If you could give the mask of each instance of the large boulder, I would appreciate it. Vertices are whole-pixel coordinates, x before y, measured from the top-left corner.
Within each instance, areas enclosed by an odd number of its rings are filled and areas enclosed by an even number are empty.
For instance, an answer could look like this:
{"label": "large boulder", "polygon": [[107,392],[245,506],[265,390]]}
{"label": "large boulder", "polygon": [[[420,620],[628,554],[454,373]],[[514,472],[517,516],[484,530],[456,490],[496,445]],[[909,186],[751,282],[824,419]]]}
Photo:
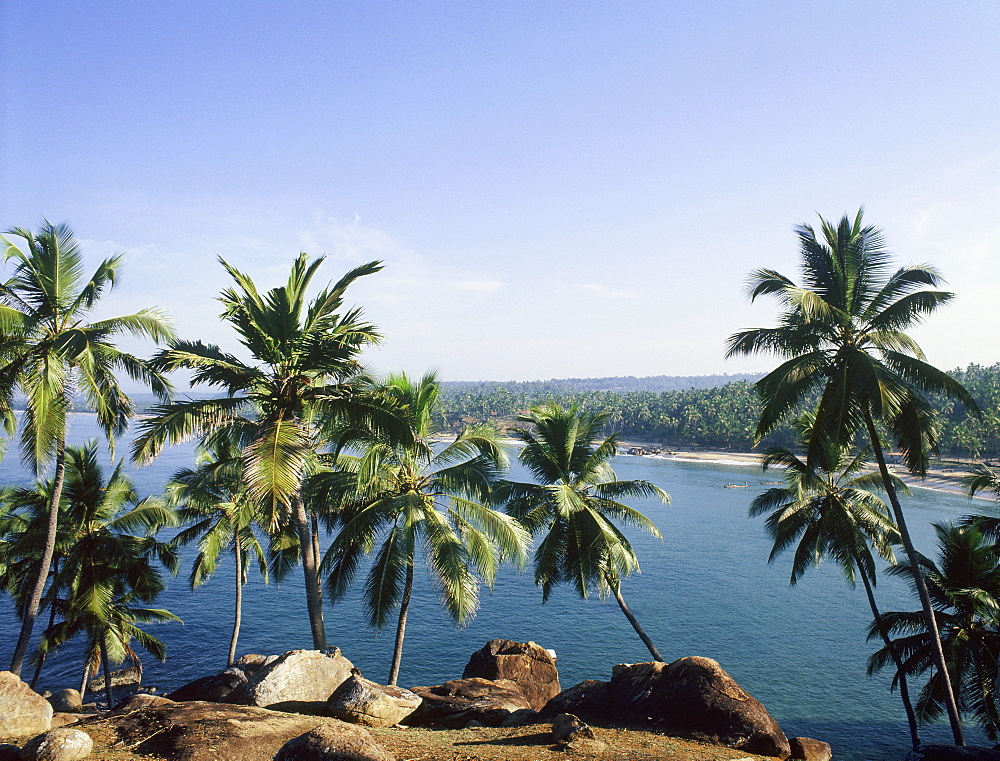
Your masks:
{"label": "large boulder", "polygon": [[289,740],[313,729],[325,720],[315,717],[271,711],[263,708],[196,701],[154,706],[118,715],[109,715],[87,725],[96,729],[106,727],[114,731],[120,745],[128,746],[136,754],[175,761],[271,761],[280,748]]}
{"label": "large boulder", "polygon": [[394,686],[381,685],[354,674],[339,686],[326,702],[331,716],[353,724],[362,724],[368,726],[390,726],[400,723],[416,710],[422,701],[421,697],[410,691]]}
{"label": "large boulder", "polygon": [[517,684],[507,680],[492,681],[480,678],[451,680],[439,686],[411,688],[413,692],[422,698],[421,706],[407,718],[407,724],[414,726],[434,726],[452,728],[463,728],[474,720],[485,726],[498,726],[516,710],[531,708]]}
{"label": "large boulder", "polygon": [[256,671],[246,684],[233,691],[227,698],[228,702],[287,710],[314,712],[318,710],[325,711],[326,700],[352,674],[353,664],[343,656],[338,648],[332,648],[327,652],[312,650],[296,650],[288,652]]}
{"label": "large boulder", "polygon": [[36,693],[18,677],[9,671],[0,671],[0,737],[26,737],[35,735],[49,729],[53,713],[53,707],[47,700]]}
{"label": "large boulder", "polygon": [[789,743],[783,732],[761,704],[738,685],[714,659],[687,656],[670,663],[655,662],[617,666],[609,683],[584,683],[571,689],[575,694],[568,699],[560,694],[542,711],[542,717],[553,715],[553,711],[573,713],[585,721],[598,724],[611,723],[663,731],[676,735],[727,746],[752,753],[785,759],[790,755]]}
{"label": "large boulder", "polygon": [[394,761],[394,757],[376,743],[371,734],[363,728],[339,722],[324,723],[309,732],[287,742],[274,757],[274,761]]}
{"label": "large boulder", "polygon": [[505,639],[493,639],[472,655],[462,674],[463,678],[477,677],[492,680],[504,679],[512,681],[518,685],[533,709],[540,710],[552,698],[561,692],[558,673],[554,657],[545,649],[533,642],[523,643]]}
{"label": "large boulder", "polygon": [[93,749],[93,741],[87,733],[76,729],[60,728],[48,731],[35,737],[24,745],[21,752],[25,761],[78,761],[90,755]]}
{"label": "large boulder", "polygon": [[551,722],[556,715],[568,713],[589,716],[592,722],[598,714],[599,708],[605,705],[609,697],[610,682],[595,680],[585,680],[572,687],[568,688],[547,702],[539,713],[539,720],[545,722]]}
{"label": "large boulder", "polygon": [[248,677],[244,670],[237,668],[231,668],[217,675],[202,677],[186,684],[167,695],[169,699],[176,701],[202,701],[225,702],[234,691],[248,683]]}

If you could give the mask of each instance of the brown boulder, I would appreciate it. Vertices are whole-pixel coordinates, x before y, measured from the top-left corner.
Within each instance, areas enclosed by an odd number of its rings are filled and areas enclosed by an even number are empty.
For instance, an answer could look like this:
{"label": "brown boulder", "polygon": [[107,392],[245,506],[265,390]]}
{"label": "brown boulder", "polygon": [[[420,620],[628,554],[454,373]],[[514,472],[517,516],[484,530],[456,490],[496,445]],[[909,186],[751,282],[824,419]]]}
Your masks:
{"label": "brown boulder", "polygon": [[49,729],[53,713],[52,705],[10,671],[0,671],[0,737],[29,737]]}
{"label": "brown boulder", "polygon": [[54,712],[70,713],[82,711],[82,697],[78,690],[69,688],[57,691],[48,697],[47,699],[53,707]]}
{"label": "brown boulder", "polygon": [[552,698],[559,694],[561,690],[555,659],[549,652],[533,642],[523,643],[505,639],[490,640],[482,649],[473,653],[463,672],[463,678],[478,677],[490,680],[506,679],[515,682],[524,694],[532,709],[539,710]]}
{"label": "brown boulder", "polygon": [[283,745],[275,756],[273,761],[394,761],[394,757],[377,744],[371,734],[366,729],[337,721],[323,724],[307,733],[293,739]]}
{"label": "brown boulder", "polygon": [[655,662],[616,666],[609,683],[585,682],[554,698],[541,713],[543,719],[559,712],[573,713],[589,723],[611,723],[657,730],[762,755],[787,758],[791,752],[787,738],[762,705],[738,685],[713,659],[688,656],[669,663]]}
{"label": "brown boulder", "polygon": [[368,726],[390,726],[400,723],[416,710],[422,701],[421,697],[410,691],[394,686],[380,685],[357,675],[352,675],[336,689],[326,703],[331,716],[353,724],[360,724]]}
{"label": "brown boulder", "polygon": [[559,714],[554,718],[552,726],[552,740],[562,750],[583,753],[601,753],[608,747],[602,741],[598,740],[592,728],[572,714]]}
{"label": "brown boulder", "polygon": [[284,743],[316,727],[323,720],[312,717],[271,711],[263,708],[204,702],[178,702],[103,718],[87,725],[113,728],[121,745],[130,746],[134,753],[177,761],[272,761],[274,755]]}
{"label": "brown boulder", "polygon": [[832,749],[829,744],[815,739],[804,737],[794,737],[789,739],[790,748],[791,754],[789,758],[793,761],[831,761],[832,757]]}
{"label": "brown boulder", "polygon": [[89,755],[93,749],[93,741],[87,733],[76,729],[60,728],[48,731],[35,737],[23,746],[21,752],[25,761],[78,761]]}
{"label": "brown boulder", "polygon": [[110,713],[110,715],[117,715],[139,710],[146,708],[172,704],[176,702],[165,697],[148,694],[140,693],[130,696],[119,702]]}
{"label": "brown boulder", "polygon": [[492,681],[480,678],[450,680],[439,686],[411,688],[413,692],[422,698],[421,706],[407,718],[407,724],[414,726],[437,726],[451,728],[463,728],[471,721],[477,721],[486,726],[498,726],[515,710],[531,708],[519,687],[509,680]]}
{"label": "brown boulder", "polygon": [[325,701],[351,674],[354,665],[343,656],[338,648],[331,648],[329,652],[313,650],[297,650],[287,652],[257,671],[246,684],[236,689],[226,698],[228,702],[287,710],[310,711],[309,703],[316,704],[310,708],[316,711],[325,711]]}

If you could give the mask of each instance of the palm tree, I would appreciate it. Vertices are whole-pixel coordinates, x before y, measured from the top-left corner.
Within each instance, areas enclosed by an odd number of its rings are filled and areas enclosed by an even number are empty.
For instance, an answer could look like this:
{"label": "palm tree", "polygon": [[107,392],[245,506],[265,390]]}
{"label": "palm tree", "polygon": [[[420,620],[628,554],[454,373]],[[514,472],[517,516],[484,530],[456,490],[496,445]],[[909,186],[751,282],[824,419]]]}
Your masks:
{"label": "palm tree", "polygon": [[[40,658],[72,637],[84,633],[88,639],[86,673],[99,662],[121,661],[124,653],[138,661],[128,644],[132,637],[162,660],[165,650],[161,642],[136,626],[137,622],[179,620],[167,611],[136,607],[135,601],[150,602],[165,586],[157,563],[176,571],[177,555],[167,544],[157,541],[154,536],[161,527],[177,525],[173,513],[157,499],[139,499],[120,462],[106,481],[100,465],[95,441],[83,447],[68,447],[56,545],[57,560],[46,597],[53,615],[39,646]],[[0,570],[6,571],[4,584],[23,587],[34,575],[50,498],[55,479],[47,479],[30,488],[9,489],[5,502],[10,520],[4,525],[6,541],[0,543]],[[55,623],[55,612],[62,613],[62,621]]]}
{"label": "palm tree", "polygon": [[[867,472],[869,448],[853,455],[852,449],[825,438],[823,447],[814,451],[812,459],[802,459],[787,448],[769,448],[762,463],[764,470],[774,467],[783,468],[785,485],[765,491],[754,499],[749,509],[749,517],[767,516],[765,526],[774,543],[768,559],[769,563],[786,550],[795,547],[790,584],[795,585],[809,567],[817,566],[824,557],[831,557],[840,568],[851,587],[861,578],[876,625],[882,620],[873,592],[876,581],[876,568],[872,548],[885,560],[895,563],[892,546],[898,539],[898,533],[884,501],[873,490],[882,490],[881,474]],[[899,686],[914,749],[921,743],[905,677],[898,662],[900,675]],[[814,418],[807,413],[799,426],[803,439],[807,441]],[[895,658],[888,635],[883,628],[878,627],[885,644]],[[896,489],[908,494],[908,487],[893,476]]]}
{"label": "palm tree", "polygon": [[211,451],[201,451],[196,469],[183,469],[174,474],[166,488],[170,502],[176,506],[179,521],[187,526],[171,540],[179,546],[197,542],[199,547],[189,576],[192,590],[204,583],[215,572],[220,554],[231,552],[235,563],[235,601],[234,622],[226,666],[231,667],[235,661],[242,614],[242,592],[247,581],[249,560],[256,557],[259,570],[266,583],[268,576],[265,554],[254,532],[254,525],[265,527],[274,522],[261,513],[259,503],[247,498],[241,480],[242,463],[238,444],[219,440]]}
{"label": "palm tree", "polygon": [[[113,340],[124,333],[158,342],[172,338],[172,332],[162,312],[152,309],[90,323],[85,322],[102,295],[116,284],[123,260],[119,255],[103,260],[88,280],[84,272],[81,252],[71,230],[64,224],[54,225],[44,220],[37,235],[18,227],[0,237],[6,247],[5,261],[14,263],[11,277],[0,285],[0,412],[10,433],[13,429],[12,399],[17,392],[25,398],[25,410],[21,419],[20,441],[23,458],[39,475],[54,461],[54,473],[46,536],[37,575],[25,607],[20,634],[13,654],[10,670],[19,676],[27,650],[52,560],[65,467],[66,432],[73,395],[82,392],[110,443],[125,430],[134,407],[115,379],[118,371],[146,385],[161,398],[168,398],[171,388],[161,375],[136,357],[115,347]],[[6,235],[23,238],[25,245],[19,248]]]}
{"label": "palm tree", "polygon": [[542,589],[544,603],[557,583],[572,582],[583,599],[595,588],[602,597],[610,590],[625,616],[657,662],[662,660],[661,655],[625,602],[620,589],[622,579],[639,570],[638,559],[628,539],[614,523],[616,519],[662,539],[658,528],[643,514],[617,500],[628,497],[655,498],[667,505],[670,497],[656,485],[644,480],[619,481],[608,461],[618,453],[617,435],[600,438],[608,415],[581,412],[576,404],[568,408],[551,403],[536,407],[516,419],[531,425],[530,429],[512,429],[511,434],[525,444],[518,457],[539,483],[505,483],[498,494],[506,501],[508,512],[519,520],[532,534],[545,533],[534,554],[534,580]]}
{"label": "palm tree", "polygon": [[[159,370],[191,369],[193,385],[205,385],[225,392],[225,397],[178,401],[158,406],[140,428],[132,454],[138,462],[149,462],[165,445],[200,438],[210,447],[213,434],[238,435],[248,442],[241,451],[247,498],[267,503],[269,514],[280,515],[296,529],[304,574],[307,603],[314,648],[326,649],[316,545],[302,495],[304,477],[317,469],[317,451],[324,443],[324,424],[345,421],[364,427],[391,427],[397,422],[384,405],[360,383],[358,355],[363,348],[381,339],[374,326],[361,320],[360,308],[340,313],[346,288],[358,278],[381,270],[379,261],[357,267],[307,302],[307,290],[324,256],[310,263],[304,252],[293,263],[287,284],[260,294],[250,277],[220,259],[235,284],[220,295],[224,310],[221,318],[230,324],[255,361],[248,363],[214,345],[176,340],[156,358]],[[405,427],[396,424],[397,433],[405,437]]]}
{"label": "palm tree", "polygon": [[528,536],[515,520],[489,506],[487,501],[507,460],[492,429],[485,427],[468,428],[448,444],[435,445],[445,423],[440,404],[440,384],[432,373],[414,382],[405,373],[388,377],[384,390],[403,410],[415,434],[412,442],[406,445],[385,436],[370,437],[362,455],[352,461],[344,458],[344,466],[353,469],[352,489],[345,490],[340,530],[327,551],[323,567],[329,570],[327,588],[334,601],[346,593],[357,572],[361,558],[376,551],[365,582],[365,602],[370,625],[382,629],[394,608],[399,610],[388,684],[397,684],[414,576],[414,564],[422,548],[448,614],[459,624],[467,620],[478,609],[478,576],[492,588],[498,565],[506,559],[523,562]]}
{"label": "palm tree", "polygon": [[[996,694],[1000,646],[1000,551],[975,525],[960,526],[939,523],[934,525],[938,537],[939,559],[938,564],[923,555],[919,557],[930,596],[934,602],[939,637],[943,640],[950,680],[944,678],[935,664],[933,638],[926,628],[922,612],[887,612],[883,614],[882,627],[872,624],[870,637],[880,629],[902,635],[872,655],[869,661],[869,673],[876,672],[889,665],[893,652],[902,658],[902,665],[897,667],[896,678],[903,674],[918,675],[934,669],[917,702],[918,718],[924,722],[935,720],[945,710],[947,682],[956,686],[956,698],[961,711],[973,715],[993,742],[1000,732],[1000,710]],[[913,580],[915,576],[905,561],[889,571]]]}
{"label": "palm tree", "polygon": [[[904,331],[952,299],[952,293],[925,289],[940,284],[941,276],[932,267],[902,267],[894,272],[880,232],[872,226],[863,226],[860,209],[853,221],[845,215],[836,226],[821,217],[821,235],[808,225],[798,226],[804,285],[798,285],[775,270],[759,269],[752,274],[747,287],[751,301],[762,295],[776,296],[783,308],[777,327],[741,331],[729,337],[727,356],[768,352],[786,358],[782,364],[755,384],[763,405],[755,437],[757,443],[797,409],[815,390],[821,392],[810,449],[821,447],[825,437],[847,446],[862,429],[867,434],[878,466],[923,607],[927,629],[936,633],[932,606],[903,514],[885,459],[877,424],[881,421],[901,451],[911,472],[924,475],[929,454],[936,447],[935,411],[924,394],[937,393],[977,410],[975,401],[958,382],[926,362],[921,349]],[[956,744],[964,744],[958,707],[954,699],[947,699],[949,717]],[[938,641],[936,661],[947,683],[946,659]]]}

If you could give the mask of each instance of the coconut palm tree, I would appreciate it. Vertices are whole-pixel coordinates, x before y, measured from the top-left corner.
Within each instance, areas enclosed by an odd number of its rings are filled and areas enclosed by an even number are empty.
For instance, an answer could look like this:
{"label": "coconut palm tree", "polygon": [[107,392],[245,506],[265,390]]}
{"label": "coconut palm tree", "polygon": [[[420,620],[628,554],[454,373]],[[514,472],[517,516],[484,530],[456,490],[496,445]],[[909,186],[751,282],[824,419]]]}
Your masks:
{"label": "coconut palm tree", "polygon": [[[154,309],[88,323],[88,317],[102,296],[116,284],[123,263],[120,255],[103,260],[90,277],[86,276],[78,243],[69,227],[43,221],[38,234],[16,227],[0,237],[5,246],[5,261],[12,265],[11,277],[0,285],[0,414],[11,433],[13,429],[12,401],[15,394],[23,395],[26,404],[20,425],[21,456],[39,475],[54,462],[54,474],[46,539],[36,577],[25,607],[20,634],[13,654],[10,670],[19,675],[30,640],[52,559],[65,466],[65,446],[68,417],[74,395],[79,393],[96,413],[99,425],[110,442],[125,430],[134,407],[116,379],[115,372],[123,372],[133,380],[141,382],[162,398],[168,398],[171,389],[161,374],[136,357],[115,347],[114,339],[125,334],[160,342],[172,338],[172,331],[163,313]],[[21,248],[7,236],[24,239]]]}
{"label": "coconut palm tree", "polygon": [[624,498],[654,498],[669,504],[668,493],[646,480],[619,481],[608,461],[618,453],[617,435],[601,438],[608,415],[582,412],[575,404],[568,408],[551,403],[533,408],[516,419],[531,426],[527,429],[513,429],[510,434],[525,444],[518,457],[539,483],[505,482],[497,495],[506,502],[506,509],[533,534],[545,533],[534,554],[534,580],[542,589],[544,603],[557,583],[572,582],[583,599],[594,589],[603,597],[610,590],[627,619],[657,662],[663,658],[626,603],[620,590],[622,578],[639,571],[639,561],[630,543],[614,521],[626,523],[661,539],[660,531],[645,515],[617,500]]}
{"label": "coconut palm tree", "polygon": [[[777,327],[741,331],[729,337],[727,356],[770,352],[786,359],[782,364],[755,384],[763,405],[754,439],[758,442],[818,390],[820,397],[810,449],[821,447],[825,437],[847,446],[861,430],[867,435],[877,463],[923,607],[927,629],[936,632],[931,601],[926,592],[920,566],[884,456],[878,424],[882,424],[901,451],[910,471],[922,476],[936,444],[935,411],[925,395],[932,392],[961,402],[971,410],[978,410],[970,394],[954,379],[927,363],[917,343],[904,332],[953,298],[952,293],[928,289],[942,283],[939,273],[929,266],[903,267],[894,271],[880,231],[864,224],[860,210],[852,221],[846,214],[837,225],[820,218],[820,233],[807,225],[798,226],[803,282],[802,286],[772,269],[759,269],[751,275],[747,288],[751,301],[766,294],[777,298],[783,310]],[[946,698],[955,743],[964,744],[958,707],[954,700]],[[937,647],[937,665],[948,682],[944,651]]]}
{"label": "coconut palm tree", "polygon": [[[869,673],[877,672],[890,664],[892,652],[898,654],[903,661],[895,674],[919,675],[932,672],[917,701],[917,717],[924,722],[933,721],[945,711],[946,683],[956,686],[956,698],[961,711],[972,715],[994,742],[1000,733],[1000,708],[996,695],[1000,649],[1000,550],[973,525],[934,524],[938,539],[938,563],[921,555],[919,559],[937,617],[938,633],[944,644],[950,680],[946,680],[935,664],[933,637],[928,632],[921,612],[885,612],[882,619],[883,627],[872,624],[870,636],[875,636],[880,628],[900,636],[872,655],[869,661]],[[912,588],[915,576],[905,560],[889,572],[908,578]]]}
{"label": "coconut palm tree", "polygon": [[212,435],[239,436],[248,442],[241,451],[247,498],[266,503],[265,510],[294,526],[298,536],[313,645],[318,649],[326,649],[316,543],[302,496],[303,479],[318,468],[317,453],[325,443],[324,424],[346,422],[365,428],[391,428],[405,438],[408,431],[360,380],[358,356],[362,349],[381,340],[374,326],[362,320],[360,308],[341,312],[347,287],[357,279],[381,270],[379,261],[361,265],[307,301],[307,291],[324,256],[311,262],[304,252],[294,262],[286,284],[261,294],[250,277],[220,259],[235,284],[218,298],[225,307],[221,318],[230,324],[254,361],[248,363],[216,346],[194,341],[175,341],[154,360],[160,370],[190,369],[192,386],[206,386],[225,392],[223,397],[178,401],[158,406],[141,426],[132,452],[137,462],[151,461],[165,445],[200,438],[210,447]]}
{"label": "coconut palm tree", "polygon": [[334,601],[346,593],[358,571],[361,558],[376,552],[367,575],[364,593],[370,626],[384,628],[393,610],[398,610],[395,642],[388,680],[390,686],[397,683],[414,576],[414,564],[423,551],[447,612],[458,624],[466,621],[478,608],[479,578],[492,587],[499,562],[506,560],[523,563],[528,537],[518,522],[488,505],[488,499],[507,461],[492,428],[470,427],[449,443],[435,443],[445,424],[440,403],[440,383],[432,373],[415,382],[403,373],[388,377],[384,389],[405,414],[415,435],[408,445],[384,436],[370,436],[361,456],[342,464],[353,471],[353,478],[342,493],[341,527],[327,551],[323,567],[329,571],[327,588]]}
{"label": "coconut palm tree", "polygon": [[226,666],[231,667],[235,661],[242,615],[242,592],[248,576],[248,565],[255,557],[261,576],[267,581],[268,575],[265,554],[254,532],[254,526],[265,527],[274,524],[273,520],[262,514],[259,503],[247,498],[241,479],[242,467],[239,444],[218,440],[211,451],[201,450],[196,469],[183,469],[174,474],[166,488],[169,501],[176,507],[178,520],[187,526],[171,540],[179,546],[197,542],[198,548],[189,578],[192,591],[202,585],[216,570],[220,556],[227,552],[232,554],[235,564],[235,599],[234,622]]}
{"label": "coconut palm tree", "polygon": [[[887,562],[895,563],[892,545],[898,541],[898,533],[884,501],[874,492],[882,490],[881,475],[868,471],[869,448],[856,452],[825,438],[823,447],[813,450],[813,458],[803,459],[787,448],[769,448],[762,463],[764,470],[775,467],[783,469],[785,485],[762,492],[753,500],[749,509],[749,517],[766,516],[765,526],[774,543],[767,562],[794,546],[790,584],[795,585],[809,567],[817,566],[825,556],[833,559],[852,588],[860,576],[876,625],[882,620],[873,591],[876,582],[876,567],[872,549]],[[914,748],[921,743],[905,675],[900,668],[899,686]],[[799,431],[807,441],[815,417],[807,414],[800,420]],[[910,491],[903,482],[893,477],[896,489],[906,494]],[[886,647],[892,649],[888,634],[879,628]]]}
{"label": "coconut palm tree", "polygon": [[[55,623],[54,616],[42,637],[39,649],[41,657],[74,636],[85,634],[88,640],[87,664],[120,662],[126,654],[138,661],[128,642],[134,638],[161,660],[165,651],[161,642],[136,626],[139,622],[179,620],[167,611],[137,607],[136,602],[149,602],[165,587],[159,564],[176,571],[178,556],[168,545],[155,539],[155,534],[161,527],[177,525],[173,513],[157,499],[139,499],[120,462],[107,480],[98,461],[98,448],[94,441],[84,447],[67,447],[65,478],[61,498],[54,570],[46,597],[51,610],[61,614],[62,620]],[[0,561],[10,574],[6,581],[32,578],[37,558],[54,479],[48,479],[31,488],[11,489],[6,495],[11,514],[21,516],[17,528],[0,547]]]}

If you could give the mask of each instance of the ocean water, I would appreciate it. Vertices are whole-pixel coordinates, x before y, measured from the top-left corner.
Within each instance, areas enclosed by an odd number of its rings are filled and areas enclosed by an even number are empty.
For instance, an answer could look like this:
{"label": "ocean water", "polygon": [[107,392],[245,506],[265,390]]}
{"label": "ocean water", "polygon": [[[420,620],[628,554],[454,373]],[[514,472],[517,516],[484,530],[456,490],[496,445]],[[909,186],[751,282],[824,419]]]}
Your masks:
{"label": "ocean water", "polygon": [[[656,522],[665,538],[662,542],[644,534],[631,533],[643,570],[623,583],[623,594],[666,660],[693,655],[712,657],[765,706],[789,736],[803,735],[831,742],[836,758],[851,761],[902,759],[908,747],[908,735],[898,695],[889,691],[889,675],[865,676],[866,659],[877,647],[864,639],[870,613],[862,589],[851,590],[832,564],[810,571],[796,587],[789,587],[790,556],[767,563],[770,546],[761,520],[747,519],[747,506],[767,479],[756,468],[621,456],[613,462],[620,479],[646,478],[664,488],[673,498],[670,506],[644,500],[633,503]],[[459,677],[470,654],[494,637],[533,641],[556,651],[564,688],[586,679],[608,679],[615,663],[648,661],[648,654],[613,600],[579,599],[571,588],[558,588],[544,606],[528,570],[503,569],[493,590],[482,589],[479,614],[463,628],[453,625],[443,610],[430,578],[418,569],[399,683],[405,686],[428,685]],[[153,632],[168,644],[168,659],[162,665],[146,655],[144,682],[163,692],[224,667],[231,629],[234,576],[231,562],[223,562],[216,576],[194,593],[187,584],[188,561],[155,605],[177,613],[185,623],[153,626]],[[254,574],[245,588],[240,652],[273,653],[311,646],[300,570],[285,582],[265,585]],[[371,679],[386,680],[395,629],[378,632],[367,627],[358,593],[325,608],[328,638]],[[918,550],[934,553],[932,522],[953,519],[971,512],[991,512],[991,504],[918,488],[904,503]],[[171,448],[153,465],[131,471],[141,493],[156,493],[175,470],[193,463],[193,446]],[[47,662],[39,687],[53,689],[79,685],[80,649],[69,646]],[[883,610],[914,610],[918,605],[903,582],[886,576],[880,578],[876,595]],[[6,665],[19,628],[8,600],[0,598],[0,667]],[[0,484],[28,481],[13,448],[0,466]],[[92,415],[75,415],[70,440],[81,443],[96,433]],[[948,741],[947,727],[939,725],[922,729],[926,741]],[[748,489],[724,489],[729,482],[752,484]],[[512,478],[529,478],[514,464]]]}

